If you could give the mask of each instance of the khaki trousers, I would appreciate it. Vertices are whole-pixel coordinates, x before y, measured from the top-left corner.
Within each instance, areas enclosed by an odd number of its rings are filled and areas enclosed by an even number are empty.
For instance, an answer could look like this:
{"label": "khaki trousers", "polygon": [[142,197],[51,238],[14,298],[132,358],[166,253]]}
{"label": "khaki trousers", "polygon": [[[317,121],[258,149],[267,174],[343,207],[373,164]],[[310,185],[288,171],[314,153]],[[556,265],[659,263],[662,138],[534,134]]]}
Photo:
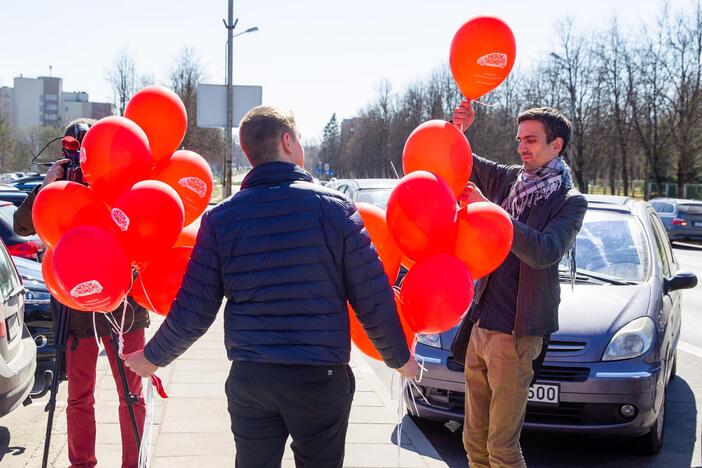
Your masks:
{"label": "khaki trousers", "polygon": [[540,355],[544,338],[532,336],[519,337],[501,332],[481,329],[476,322],[472,329],[466,356],[465,368],[466,390],[463,440],[471,468],[526,467],[519,441],[525,415],[529,384],[533,378],[532,361]]}

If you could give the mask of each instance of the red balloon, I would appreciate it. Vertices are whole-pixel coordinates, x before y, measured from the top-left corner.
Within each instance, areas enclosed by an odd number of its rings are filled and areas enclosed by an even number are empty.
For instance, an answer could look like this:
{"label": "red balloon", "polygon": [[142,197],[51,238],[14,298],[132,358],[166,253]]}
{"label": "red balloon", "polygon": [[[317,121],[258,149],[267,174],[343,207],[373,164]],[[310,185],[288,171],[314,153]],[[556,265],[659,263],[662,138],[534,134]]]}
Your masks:
{"label": "red balloon", "polygon": [[[347,303],[349,318],[351,337],[352,341],[357,348],[365,354],[370,357],[377,360],[382,361],[382,357],[369,339],[361,324],[358,320],[354,311],[351,306]],[[403,316],[401,309],[400,293],[394,289],[394,298],[403,331],[409,348],[412,350],[414,347],[415,332],[409,326]]]}
{"label": "red balloon", "polygon": [[32,208],[32,220],[38,235],[48,246],[55,247],[63,234],[72,228],[83,225],[90,225],[109,230],[112,224],[107,206],[89,187],[70,181],[57,181],[47,185],[38,193]]}
{"label": "red balloon", "polygon": [[171,249],[164,255],[149,263],[139,275],[130,293],[136,302],[146,308],[160,315],[166,316],[170,310],[172,303],[175,299],[179,290],[189,261],[192,253],[192,247],[176,247]]}
{"label": "red balloon", "polygon": [[453,76],[462,94],[468,99],[476,99],[491,91],[501,84],[509,74],[514,64],[516,56],[516,44],[514,36],[510,29],[502,20],[492,17],[477,17],[467,22],[458,30],[453,39],[450,48],[450,65]]}
{"label": "red balloon", "polygon": [[123,117],[111,116],[99,120],[85,135],[80,152],[80,162],[84,177],[91,188],[110,204],[121,194],[137,182],[147,179],[151,173],[152,158],[147,137],[141,128],[130,120]]}
{"label": "red balloon", "polygon": [[131,283],[131,268],[129,260],[122,247],[113,233],[99,228],[88,226],[82,226],[71,229],[63,236],[54,250],[51,268],[58,287],[62,293],[71,299],[85,310],[104,312],[110,312],[117,308],[125,297]]}
{"label": "red balloon", "polygon": [[41,265],[42,275],[44,282],[51,295],[62,304],[73,309],[78,310],[88,311],[88,309],[84,309],[69,296],[63,293],[54,277],[52,268],[53,256],[54,249],[50,248],[45,251]]}
{"label": "red balloon", "polygon": [[187,114],[186,109],[182,101],[176,93],[169,89],[161,86],[149,86],[137,92],[129,101],[125,110],[125,116],[138,124],[147,135],[153,156],[154,163],[168,159],[181,143],[186,133],[187,127]]}
{"label": "red balloon", "polygon": [[391,286],[394,283],[398,275],[402,253],[388,230],[385,211],[377,206],[367,203],[359,202],[355,204],[361,216],[363,222],[375,247]]}
{"label": "red balloon", "polygon": [[457,220],[458,230],[455,254],[468,268],[475,279],[483,277],[496,269],[508,255],[512,245],[513,237],[513,225],[510,217],[506,211],[496,204],[485,202],[476,202],[467,205],[459,210]]}
{"label": "red balloon", "polygon": [[392,191],[387,203],[387,225],[392,235],[404,254],[412,260],[416,261],[437,253],[452,252],[455,244],[455,230],[456,200],[449,186],[442,178],[425,171],[416,171],[404,177]]}
{"label": "red balloon", "polygon": [[173,246],[176,247],[194,247],[197,237],[199,231],[200,225],[199,221],[197,221],[187,226],[182,230]]}
{"label": "red balloon", "polygon": [[408,270],[412,268],[416,262],[415,262],[411,260],[406,256],[403,255],[401,262],[401,266]]}
{"label": "red balloon", "polygon": [[195,152],[184,150],[178,150],[166,161],[164,167],[158,168],[152,178],[164,182],[173,188],[179,195],[183,203],[185,215],[184,224],[188,225],[204,213],[210,201],[213,187],[213,176],[209,165],[206,160]]}
{"label": "red balloon", "polygon": [[455,196],[459,196],[463,191],[470,177],[472,168],[472,153],[470,145],[465,136],[451,123],[441,120],[430,120],[417,127],[409,136],[404,147],[402,160],[404,173],[407,174],[420,170],[431,172],[443,178],[450,186]]}
{"label": "red balloon", "polygon": [[472,276],[464,264],[454,256],[445,254],[439,254],[420,261],[408,272],[402,284],[401,295],[404,317],[411,328],[418,333],[439,333],[450,329],[457,324],[468,309],[473,298],[474,289]]}
{"label": "red balloon", "polygon": [[118,236],[130,258],[138,263],[145,262],[157,257],[174,245],[183,227],[183,220],[184,216],[183,205],[175,190],[163,182],[152,180],[147,180],[135,184],[131,189],[120,196],[115,202],[111,211],[112,218],[119,231]]}

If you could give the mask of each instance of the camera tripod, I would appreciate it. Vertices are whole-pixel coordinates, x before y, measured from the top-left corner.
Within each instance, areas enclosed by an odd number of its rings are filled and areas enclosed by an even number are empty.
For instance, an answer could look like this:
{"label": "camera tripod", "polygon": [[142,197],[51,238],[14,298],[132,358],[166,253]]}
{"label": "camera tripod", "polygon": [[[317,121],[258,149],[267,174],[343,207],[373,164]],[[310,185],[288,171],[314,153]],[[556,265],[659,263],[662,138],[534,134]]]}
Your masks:
{"label": "camera tripod", "polygon": [[[68,339],[69,311],[67,307],[60,305],[57,314],[54,340],[55,356],[53,375],[50,390],[50,397],[45,409],[48,413],[47,424],[42,462],[42,468],[47,468],[50,442],[52,433],[54,415],[56,406],[56,397],[60,380],[61,365],[66,351],[66,344]],[[111,344],[115,353],[122,388],[124,397],[127,403],[132,427],[136,442],[136,446],[140,448],[141,438],[136,419],[133,406],[138,400],[138,397],[130,392],[122,359],[120,358],[119,353],[117,337],[112,327],[109,327],[110,332]]]}

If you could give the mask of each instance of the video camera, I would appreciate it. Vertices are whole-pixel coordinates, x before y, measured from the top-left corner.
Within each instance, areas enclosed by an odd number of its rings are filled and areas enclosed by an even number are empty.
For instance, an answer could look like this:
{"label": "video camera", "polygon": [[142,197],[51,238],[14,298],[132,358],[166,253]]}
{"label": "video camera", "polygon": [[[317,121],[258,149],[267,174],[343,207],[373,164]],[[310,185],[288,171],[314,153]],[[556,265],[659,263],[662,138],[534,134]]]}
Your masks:
{"label": "video camera", "polygon": [[66,166],[64,179],[86,185],[84,181],[82,171],[80,165],[80,150],[83,139],[89,128],[88,124],[82,123],[77,123],[71,127],[68,133],[62,139],[62,156],[70,161]]}

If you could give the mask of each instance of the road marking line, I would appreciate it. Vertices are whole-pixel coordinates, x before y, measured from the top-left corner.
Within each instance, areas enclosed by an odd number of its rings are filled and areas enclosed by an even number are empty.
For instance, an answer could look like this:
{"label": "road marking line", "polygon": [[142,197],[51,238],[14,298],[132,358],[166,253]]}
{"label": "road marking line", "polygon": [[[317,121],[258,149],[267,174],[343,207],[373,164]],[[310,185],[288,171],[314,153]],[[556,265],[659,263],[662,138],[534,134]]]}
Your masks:
{"label": "road marking line", "polygon": [[679,349],[689,354],[695,355],[697,357],[702,358],[702,348],[682,341],[679,341],[678,345],[678,349]]}

